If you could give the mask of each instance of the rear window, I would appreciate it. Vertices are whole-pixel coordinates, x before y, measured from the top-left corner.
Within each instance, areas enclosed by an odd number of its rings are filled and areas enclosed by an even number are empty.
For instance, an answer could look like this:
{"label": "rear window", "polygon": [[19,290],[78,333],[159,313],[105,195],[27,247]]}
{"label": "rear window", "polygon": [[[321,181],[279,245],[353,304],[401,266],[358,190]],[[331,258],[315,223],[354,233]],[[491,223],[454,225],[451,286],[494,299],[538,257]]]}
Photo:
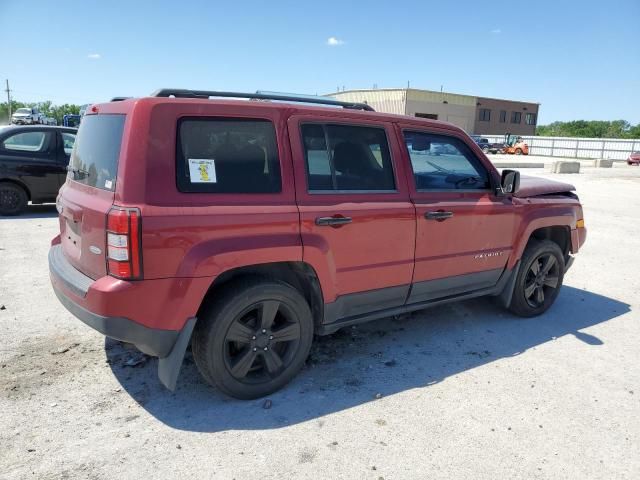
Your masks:
{"label": "rear window", "polygon": [[281,191],[281,178],[274,125],[269,120],[252,119],[198,118],[196,119],[184,119],[179,123],[177,157],[177,184],[179,191],[201,193],[275,193]]}
{"label": "rear window", "polygon": [[125,115],[119,114],[104,114],[102,115],[89,115],[84,117],[79,129],[73,148],[69,165],[69,175],[73,180],[83,184],[110,191],[115,190],[118,162],[122,139]]}

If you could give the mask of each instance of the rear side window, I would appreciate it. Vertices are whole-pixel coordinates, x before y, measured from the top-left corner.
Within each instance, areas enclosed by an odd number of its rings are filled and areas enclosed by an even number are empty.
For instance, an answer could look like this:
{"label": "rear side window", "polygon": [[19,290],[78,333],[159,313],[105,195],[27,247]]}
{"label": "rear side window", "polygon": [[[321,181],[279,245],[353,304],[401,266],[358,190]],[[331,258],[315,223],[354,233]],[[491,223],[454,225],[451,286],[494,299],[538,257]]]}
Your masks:
{"label": "rear side window", "polygon": [[50,134],[47,132],[40,132],[35,131],[31,132],[26,132],[13,135],[4,140],[3,144],[3,148],[7,150],[26,152],[42,152],[48,148],[50,140]]}
{"label": "rear side window", "polygon": [[384,128],[343,125],[305,124],[301,129],[303,139],[309,191],[395,191],[395,184],[391,158]]}
{"label": "rear side window", "polygon": [[115,187],[119,156],[121,147],[125,116],[120,114],[104,114],[100,115],[88,115],[83,118],[74,144],[68,169],[70,178],[80,183],[102,189],[113,191]]}
{"label": "rear side window", "polygon": [[196,118],[198,119],[184,119],[179,123],[177,157],[177,185],[180,192],[211,193],[276,193],[281,191],[281,177],[274,124],[267,120],[254,119]]}

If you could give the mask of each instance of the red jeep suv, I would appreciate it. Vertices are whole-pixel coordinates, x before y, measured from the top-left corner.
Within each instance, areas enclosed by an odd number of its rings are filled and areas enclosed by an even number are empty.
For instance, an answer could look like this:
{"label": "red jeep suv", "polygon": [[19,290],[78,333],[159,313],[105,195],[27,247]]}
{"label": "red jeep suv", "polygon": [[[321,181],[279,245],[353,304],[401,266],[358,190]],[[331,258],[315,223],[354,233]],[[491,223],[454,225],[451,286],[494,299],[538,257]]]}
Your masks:
{"label": "red jeep suv", "polygon": [[353,324],[462,299],[491,294],[518,316],[535,316],[547,311],[557,297],[566,270],[586,238],[582,209],[572,185],[521,176],[515,171],[498,172],[471,138],[456,126],[438,121],[373,112],[368,105],[315,97],[162,89],[150,97],[94,105],[87,111],[79,130],[66,181],[57,198],[61,234],[53,239],[49,255],[50,277],[57,297],[72,314],[104,335],[135,344],[141,351],[159,358],[158,376],[163,384],[173,390],[189,342],[202,377],[231,396],[248,399],[266,395],[284,386],[303,367],[315,334],[327,334]]}

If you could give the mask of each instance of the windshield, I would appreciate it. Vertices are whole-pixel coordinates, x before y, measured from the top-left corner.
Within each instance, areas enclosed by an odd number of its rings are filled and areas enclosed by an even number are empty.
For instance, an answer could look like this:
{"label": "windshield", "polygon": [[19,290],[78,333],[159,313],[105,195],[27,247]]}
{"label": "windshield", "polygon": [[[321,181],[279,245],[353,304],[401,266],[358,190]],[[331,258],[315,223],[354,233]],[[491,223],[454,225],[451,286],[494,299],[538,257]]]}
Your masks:
{"label": "windshield", "polygon": [[18,108],[15,113],[18,114],[29,114],[31,113],[31,109],[27,108]]}

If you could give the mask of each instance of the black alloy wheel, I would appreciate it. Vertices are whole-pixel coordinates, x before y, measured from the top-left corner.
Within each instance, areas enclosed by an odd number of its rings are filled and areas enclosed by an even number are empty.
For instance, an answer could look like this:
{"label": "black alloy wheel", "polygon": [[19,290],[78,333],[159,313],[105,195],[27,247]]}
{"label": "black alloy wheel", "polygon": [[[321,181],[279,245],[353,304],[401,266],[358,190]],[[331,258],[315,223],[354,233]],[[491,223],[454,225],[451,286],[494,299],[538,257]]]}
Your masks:
{"label": "black alloy wheel", "polygon": [[287,384],[302,368],[310,350],[314,331],[314,323],[309,305],[303,295],[294,287],[281,281],[259,277],[248,277],[232,281],[212,293],[199,314],[192,341],[192,347],[195,363],[205,379],[229,395],[241,399],[253,399],[272,393]]}
{"label": "black alloy wheel", "polygon": [[557,289],[559,285],[559,265],[553,254],[549,253],[539,256],[532,262],[527,273],[525,280],[524,294],[527,302],[532,308],[538,308],[544,305],[545,298],[550,296],[553,290]]}
{"label": "black alloy wheel", "polygon": [[543,240],[531,239],[528,244],[522,256],[514,287],[509,310],[520,316],[529,317],[540,315],[550,308],[555,301],[562,286],[565,268],[564,255],[558,244],[548,239]]}

